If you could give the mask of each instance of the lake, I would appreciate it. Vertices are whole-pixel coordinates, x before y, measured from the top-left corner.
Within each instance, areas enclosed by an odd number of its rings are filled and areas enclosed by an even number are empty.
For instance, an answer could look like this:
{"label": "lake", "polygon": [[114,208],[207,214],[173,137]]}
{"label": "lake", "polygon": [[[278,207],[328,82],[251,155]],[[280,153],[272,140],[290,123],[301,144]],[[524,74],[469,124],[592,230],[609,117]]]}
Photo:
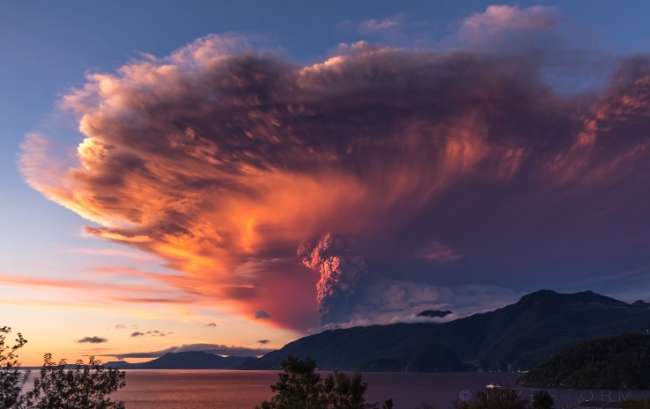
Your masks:
{"label": "lake", "polygon": [[[277,373],[273,371],[197,370],[127,370],[127,387],[113,395],[117,399],[123,400],[126,404],[127,409],[252,409],[263,400],[271,396],[270,385],[276,382]],[[367,373],[363,375],[369,386],[367,397],[369,401],[382,401],[388,398],[393,398],[396,409],[408,409],[423,408],[423,404],[435,409],[443,409],[450,408],[455,400],[471,395],[480,390],[487,384],[492,383],[512,387],[518,375],[506,373],[457,373],[443,374]],[[612,401],[635,397],[650,397],[650,391],[588,391],[556,390],[551,392],[557,403],[556,408],[569,408],[586,399]],[[535,390],[523,388],[517,388],[523,395],[530,396]]]}

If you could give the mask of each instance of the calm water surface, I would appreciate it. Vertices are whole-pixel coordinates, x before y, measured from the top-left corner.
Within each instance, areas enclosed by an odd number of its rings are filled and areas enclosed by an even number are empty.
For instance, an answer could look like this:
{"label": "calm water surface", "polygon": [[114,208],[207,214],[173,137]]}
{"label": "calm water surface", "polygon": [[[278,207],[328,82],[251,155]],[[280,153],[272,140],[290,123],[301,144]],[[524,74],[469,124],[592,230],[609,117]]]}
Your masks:
{"label": "calm water surface", "polygon": [[[277,373],[273,371],[186,370],[128,370],[127,375],[127,386],[113,396],[117,399],[123,400],[126,404],[127,409],[252,409],[263,400],[271,396],[270,385],[276,382]],[[495,373],[410,374],[386,373],[365,373],[364,378],[369,384],[368,395],[369,401],[380,401],[393,397],[396,409],[414,409],[426,404],[436,409],[450,408],[456,399],[483,389],[486,384],[493,383],[513,387],[517,374]],[[558,403],[557,408],[567,408],[575,406],[577,402],[588,399],[605,400],[617,400],[637,396],[650,396],[650,391],[639,392],[577,391],[550,391]],[[526,396],[533,394],[533,390],[520,388],[520,393]]]}

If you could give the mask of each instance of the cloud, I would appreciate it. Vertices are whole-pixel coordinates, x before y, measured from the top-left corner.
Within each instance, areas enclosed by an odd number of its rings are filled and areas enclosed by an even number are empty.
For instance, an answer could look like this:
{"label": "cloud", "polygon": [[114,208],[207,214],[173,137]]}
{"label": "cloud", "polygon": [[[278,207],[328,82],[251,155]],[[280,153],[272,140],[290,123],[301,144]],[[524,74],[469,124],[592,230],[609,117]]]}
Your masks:
{"label": "cloud", "polygon": [[567,77],[566,82],[579,80],[584,81],[578,74],[568,75],[571,70],[579,70],[581,75],[597,76],[603,74],[593,64],[590,69],[580,69],[581,64],[589,64],[592,59],[604,60],[602,54],[596,58],[595,51],[588,52],[589,56],[576,57],[576,54],[585,54],[585,50],[577,50],[573,47],[566,47],[571,43],[575,43],[574,39],[560,35],[560,15],[554,7],[535,5],[526,8],[507,5],[490,5],[482,12],[471,15],[462,21],[455,34],[446,40],[477,53],[494,53],[526,55],[528,61],[543,70],[562,70],[566,72],[558,78]]}
{"label": "cloud", "polygon": [[94,336],[88,336],[75,341],[78,343],[93,343],[91,344],[106,343],[107,339],[102,337]]}
{"label": "cloud", "polygon": [[134,337],[152,336],[156,336],[163,337],[173,333],[171,332],[165,332],[157,330],[150,330],[146,331],[136,331],[134,332],[129,336]]}
{"label": "cloud", "polygon": [[117,257],[121,257],[137,261],[155,261],[156,257],[150,254],[139,252],[124,250],[120,249],[102,248],[75,248],[70,250],[72,253],[96,256]]}
{"label": "cloud", "polygon": [[266,344],[270,343],[270,340],[266,339],[261,339],[257,341],[258,343],[262,345],[266,345]]}
{"label": "cloud", "polygon": [[472,15],[463,20],[459,33],[461,37],[474,41],[491,37],[499,36],[506,33],[529,31],[541,31],[550,29],[554,27],[558,24],[558,17],[555,9],[551,7],[541,6],[537,5],[522,9],[518,6],[502,5],[490,5],[483,12]]}
{"label": "cloud", "polygon": [[116,324],[115,327],[115,329],[121,330],[122,329],[127,329],[128,327],[127,325],[121,324]]}
{"label": "cloud", "polygon": [[164,284],[164,279],[159,279],[163,284],[159,285],[150,283],[144,284],[119,284],[105,281],[75,280],[66,280],[43,277],[5,274],[0,271],[0,285],[15,287],[39,287],[78,294],[100,296],[104,300],[132,303],[180,303],[187,304],[193,300],[183,296],[175,287]]}
{"label": "cloud", "polygon": [[396,15],[380,19],[369,19],[361,21],[358,25],[358,30],[363,33],[369,33],[381,31],[390,30],[398,28],[402,25],[402,16]]}
{"label": "cloud", "polygon": [[303,243],[298,249],[298,254],[305,266],[318,273],[320,277],[316,285],[316,299],[318,303],[322,321],[329,322],[344,319],[349,310],[349,304],[354,301],[360,283],[367,274],[367,266],[364,258],[353,251],[351,242],[348,238],[327,233],[318,239]]}
{"label": "cloud", "polygon": [[[113,290],[117,292],[142,292],[149,291],[148,288],[135,285],[127,285],[108,283],[104,283],[79,280],[64,280],[45,278],[20,276],[0,273],[0,283],[6,285],[36,287],[44,287],[65,289],[72,290],[94,290],[102,288],[109,290]],[[151,289],[152,292],[158,289]]]}
{"label": "cloud", "polygon": [[438,241],[434,241],[429,244],[423,249],[421,254],[422,258],[430,261],[445,262],[451,262],[455,261],[460,260],[463,256],[445,244]]}
{"label": "cloud", "polygon": [[[622,60],[610,83],[586,97],[558,95],[540,73],[538,62],[527,54],[401,49],[363,45],[308,66],[242,45],[236,37],[206,36],[163,58],[150,57],[128,63],[115,72],[91,74],[83,86],[63,96],[62,105],[76,114],[81,138],[70,164],[60,158],[43,132],[26,138],[20,166],[29,184],[50,199],[90,220],[86,234],[156,255],[179,274],[143,277],[166,287],[156,292],[133,287],[111,299],[133,302],[213,303],[287,328],[310,329],[322,322],[345,322],[378,316],[410,314],[408,299],[415,296],[421,305],[439,303],[454,311],[472,297],[439,296],[440,289],[455,296],[471,288],[517,289],[558,286],[590,276],[647,264],[645,245],[650,239],[645,215],[649,198],[645,183],[650,174],[650,68],[648,56]],[[468,26],[503,33],[511,29],[540,30],[553,25],[544,8],[500,8],[469,18]],[[41,281],[39,285],[67,285],[86,288],[84,283]],[[386,307],[370,301],[387,290]],[[473,308],[484,308],[478,298]]]}
{"label": "cloud", "polygon": [[188,297],[186,298],[160,297],[135,297],[115,296],[111,296],[110,299],[121,302],[139,304],[191,304],[194,300]]}
{"label": "cloud", "polygon": [[263,310],[257,310],[255,313],[255,319],[270,319],[271,317],[271,315],[265,311]]}
{"label": "cloud", "polygon": [[146,334],[152,336],[156,336],[163,337],[174,333],[170,331],[167,332],[158,330],[149,330],[151,331],[146,331]]}
{"label": "cloud", "polygon": [[361,45],[368,47],[368,41],[382,43],[381,48],[388,46],[397,47],[419,48],[423,49],[432,46],[440,47],[440,41],[432,35],[437,29],[430,20],[424,19],[420,16],[407,13],[401,13],[379,18],[372,18],[361,20],[345,20],[336,25],[340,35],[345,41],[337,45],[336,51],[338,55],[353,51],[358,51]]}
{"label": "cloud", "polygon": [[204,324],[208,327],[213,327],[211,328],[217,327],[217,324],[213,322],[209,322],[211,323]]}
{"label": "cloud", "polygon": [[132,359],[155,358],[159,357],[167,353],[174,352],[180,352],[199,351],[212,353],[217,355],[228,356],[260,356],[272,351],[272,349],[260,348],[252,348],[237,346],[230,346],[218,344],[189,344],[185,345],[172,347],[157,351],[141,352],[131,352],[115,354],[105,354],[101,356],[115,357],[117,359]]}

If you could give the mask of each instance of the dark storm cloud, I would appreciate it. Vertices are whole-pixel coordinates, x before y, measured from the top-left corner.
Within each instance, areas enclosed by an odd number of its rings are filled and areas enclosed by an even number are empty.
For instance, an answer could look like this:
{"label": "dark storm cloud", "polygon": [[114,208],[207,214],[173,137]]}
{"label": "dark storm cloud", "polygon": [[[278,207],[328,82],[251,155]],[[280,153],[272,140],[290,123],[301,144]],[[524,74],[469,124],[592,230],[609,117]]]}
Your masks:
{"label": "dark storm cloud", "polygon": [[[647,56],[623,60],[607,88],[576,96],[559,95],[542,78],[539,62],[527,53],[441,52],[373,47],[362,43],[319,63],[303,66],[270,54],[241,51],[236,39],[212,36],[198,40],[164,59],[149,58],[126,65],[115,73],[91,75],[83,88],[67,95],[62,103],[79,115],[79,128],[84,137],[77,150],[77,162],[58,173],[41,137],[27,140],[21,164],[29,183],[48,197],[99,224],[87,233],[158,254],[183,274],[169,282],[194,297],[228,303],[246,314],[298,329],[313,326],[319,309],[324,323],[360,319],[381,312],[386,318],[410,315],[423,307],[470,311],[509,298],[520,289],[550,286],[647,264],[650,158],[650,70]],[[486,28],[492,21],[507,22],[495,32],[553,27],[555,19],[544,9],[488,9],[474,24]]]}
{"label": "dark storm cloud", "polygon": [[255,313],[255,318],[258,319],[267,319],[271,318],[271,315],[265,311],[263,310],[257,310]]}
{"label": "dark storm cloud", "polygon": [[94,336],[87,336],[89,337],[84,337],[76,341],[78,343],[89,343],[93,344],[106,343],[107,339],[102,337]]}

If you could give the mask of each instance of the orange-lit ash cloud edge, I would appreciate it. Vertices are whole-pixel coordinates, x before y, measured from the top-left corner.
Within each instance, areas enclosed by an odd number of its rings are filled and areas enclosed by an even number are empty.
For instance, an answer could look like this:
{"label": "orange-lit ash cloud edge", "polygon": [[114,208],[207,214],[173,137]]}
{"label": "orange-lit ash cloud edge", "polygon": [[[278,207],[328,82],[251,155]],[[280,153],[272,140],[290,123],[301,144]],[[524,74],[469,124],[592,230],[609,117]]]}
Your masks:
{"label": "orange-lit ash cloud edge", "polygon": [[645,262],[640,250],[649,237],[644,215],[649,199],[647,190],[650,126],[650,72],[648,59],[625,60],[606,88],[586,98],[559,96],[542,79],[539,68],[523,56],[466,52],[419,51],[357,45],[312,66],[293,63],[270,53],[249,51],[237,37],[211,36],[199,39],[164,58],[148,56],[110,73],[89,75],[86,85],[63,96],[62,105],[77,116],[82,137],[71,163],[56,159],[45,136],[31,135],[24,144],[21,166],[28,183],[51,200],[95,223],[86,233],[156,254],[181,273],[165,280],[190,296],[231,307],[248,316],[262,315],[278,325],[302,329],[329,323],[409,317],[426,307],[449,306],[459,312],[509,298],[532,277],[543,284],[609,272],[612,259],[632,264]]}

